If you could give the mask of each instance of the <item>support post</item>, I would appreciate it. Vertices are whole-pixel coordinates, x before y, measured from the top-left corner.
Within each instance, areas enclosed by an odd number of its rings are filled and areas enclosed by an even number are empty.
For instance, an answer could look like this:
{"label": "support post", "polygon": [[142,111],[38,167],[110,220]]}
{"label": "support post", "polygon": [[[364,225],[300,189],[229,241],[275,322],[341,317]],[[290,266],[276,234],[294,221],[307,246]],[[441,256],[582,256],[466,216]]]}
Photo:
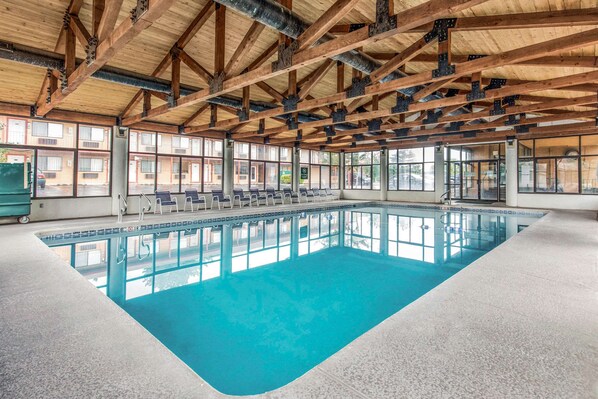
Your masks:
{"label": "support post", "polygon": [[226,195],[232,195],[233,190],[234,172],[234,162],[233,157],[234,145],[234,141],[229,139],[224,139],[223,160],[223,190]]}
{"label": "support post", "polygon": [[435,202],[440,204],[442,194],[448,190],[444,183],[445,172],[444,167],[444,146],[439,143],[436,145],[434,155],[434,176]]}
{"label": "support post", "polygon": [[112,204],[112,215],[118,215],[119,206],[120,206],[118,197],[119,193],[126,197],[127,191],[128,163],[128,137],[124,138],[118,137],[113,131],[112,136],[113,143],[112,154],[111,188]]}
{"label": "support post", "polygon": [[380,201],[387,201],[388,193],[388,148],[383,147],[380,152]]}
{"label": "support post", "polygon": [[292,157],[292,190],[296,192],[299,190],[300,182],[300,148],[293,148]]}
{"label": "support post", "polygon": [[506,177],[506,205],[510,207],[518,207],[518,174],[517,151],[518,145],[516,139],[506,141],[505,145],[506,151],[505,157]]}

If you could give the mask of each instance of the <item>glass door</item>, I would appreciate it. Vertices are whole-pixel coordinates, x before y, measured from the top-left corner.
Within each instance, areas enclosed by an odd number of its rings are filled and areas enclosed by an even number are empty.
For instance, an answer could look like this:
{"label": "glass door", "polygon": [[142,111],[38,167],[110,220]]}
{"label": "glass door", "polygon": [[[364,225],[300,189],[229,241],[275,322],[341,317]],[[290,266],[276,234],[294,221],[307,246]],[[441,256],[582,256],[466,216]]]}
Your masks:
{"label": "glass door", "polygon": [[466,199],[479,200],[479,166],[479,162],[473,162],[470,161],[462,163],[462,199]]}
{"label": "glass door", "polygon": [[490,200],[497,201],[499,197],[499,183],[498,185],[499,175],[498,162],[494,161],[480,161],[479,166],[480,175],[479,184],[480,200]]}

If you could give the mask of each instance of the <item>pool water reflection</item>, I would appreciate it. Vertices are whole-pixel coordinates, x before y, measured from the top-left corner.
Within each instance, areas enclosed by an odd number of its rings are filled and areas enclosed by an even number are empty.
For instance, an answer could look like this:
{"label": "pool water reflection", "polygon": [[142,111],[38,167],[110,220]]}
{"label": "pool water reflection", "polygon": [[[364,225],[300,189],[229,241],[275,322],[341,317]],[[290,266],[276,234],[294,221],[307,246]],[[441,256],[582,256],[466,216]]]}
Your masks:
{"label": "pool water reflection", "polygon": [[111,298],[209,383],[223,393],[241,395],[261,393],[278,388],[294,380],[379,323],[433,288],[537,219],[532,217],[430,211],[395,208],[356,208],[213,226],[140,235],[131,235],[90,242],[75,242],[52,247],[92,283]]}

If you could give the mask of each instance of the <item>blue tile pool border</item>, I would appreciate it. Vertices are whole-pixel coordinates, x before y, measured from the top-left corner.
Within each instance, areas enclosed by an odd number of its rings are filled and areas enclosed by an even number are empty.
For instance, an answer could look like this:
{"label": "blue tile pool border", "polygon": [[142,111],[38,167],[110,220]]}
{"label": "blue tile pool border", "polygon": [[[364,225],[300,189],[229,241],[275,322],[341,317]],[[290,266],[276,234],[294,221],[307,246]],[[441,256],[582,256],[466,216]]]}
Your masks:
{"label": "blue tile pool border", "polygon": [[42,232],[36,234],[44,243],[53,244],[80,238],[108,238],[130,234],[136,234],[143,232],[148,234],[180,228],[190,228],[209,227],[241,219],[245,221],[259,220],[297,214],[311,214],[326,211],[351,209],[358,208],[379,207],[392,209],[397,208],[421,210],[447,211],[469,213],[501,214],[502,215],[543,217],[547,211],[533,210],[520,210],[510,209],[466,207],[453,205],[396,203],[381,201],[370,201],[343,205],[334,204],[304,209],[287,209],[278,211],[261,213],[254,215],[237,215],[202,218],[195,218],[188,220],[156,223],[138,224],[140,222],[128,222],[136,224],[119,227],[101,227],[83,230],[51,232],[47,233]]}

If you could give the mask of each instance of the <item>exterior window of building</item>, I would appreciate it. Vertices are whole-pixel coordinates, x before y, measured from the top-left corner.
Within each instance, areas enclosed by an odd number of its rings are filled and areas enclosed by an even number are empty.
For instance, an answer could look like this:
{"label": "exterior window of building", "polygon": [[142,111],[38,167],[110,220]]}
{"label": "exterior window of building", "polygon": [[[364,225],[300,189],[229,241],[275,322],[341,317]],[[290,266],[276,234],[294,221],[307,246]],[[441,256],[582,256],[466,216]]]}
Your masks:
{"label": "exterior window of building", "polygon": [[359,152],[349,153],[345,155],[345,188],[351,190],[380,190],[380,151],[367,151],[365,152]]}
{"label": "exterior window of building", "polygon": [[300,178],[300,187],[311,189],[315,188],[320,189],[330,188],[331,189],[339,189],[339,175],[340,171],[339,164],[339,154],[325,151],[306,150],[302,149],[300,152],[301,169],[307,169],[307,178]]}
{"label": "exterior window of building", "polygon": [[520,140],[518,144],[518,185],[520,193],[586,194],[598,194],[598,172],[597,168],[598,160],[598,135],[588,135],[524,140]]}
{"label": "exterior window of building", "polygon": [[434,191],[434,147],[421,147],[416,148],[389,150],[388,155],[389,162],[388,169],[388,176],[389,180],[388,185],[388,190],[427,191]]}
{"label": "exterior window of building", "polygon": [[28,162],[32,163],[33,179],[33,187],[32,194],[34,198],[105,196],[110,196],[111,127],[104,127],[54,121],[41,121],[0,115],[0,162],[22,163]]}
{"label": "exterior window of building", "polygon": [[236,189],[241,189],[248,190],[251,188],[256,188],[262,190],[269,188],[279,189],[292,187],[292,149],[282,147],[266,145],[235,142],[234,147],[234,177],[233,184]]}
{"label": "exterior window of building", "polygon": [[188,189],[195,189],[201,192],[209,192],[214,189],[222,189],[222,168],[223,144],[222,140],[208,139],[197,137],[185,137],[170,134],[140,131],[130,131],[129,146],[128,191],[129,195],[146,194],[152,194],[156,191],[169,191],[173,193],[181,193]]}

